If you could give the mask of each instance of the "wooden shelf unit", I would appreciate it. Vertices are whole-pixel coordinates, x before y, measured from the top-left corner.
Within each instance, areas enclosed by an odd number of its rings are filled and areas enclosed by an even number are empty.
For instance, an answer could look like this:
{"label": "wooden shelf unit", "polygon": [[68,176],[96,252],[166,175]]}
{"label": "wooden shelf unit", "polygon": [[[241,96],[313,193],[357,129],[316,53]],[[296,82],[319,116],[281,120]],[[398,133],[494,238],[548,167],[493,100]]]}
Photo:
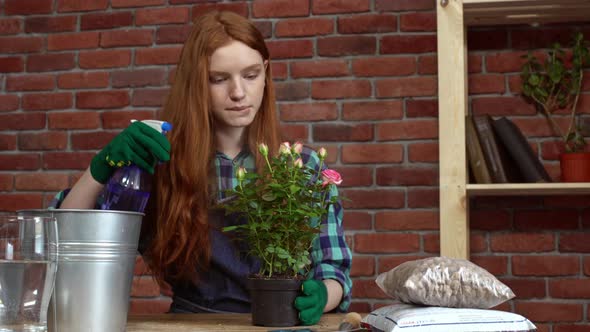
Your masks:
{"label": "wooden shelf unit", "polygon": [[465,118],[468,109],[467,68],[467,47],[466,28],[471,25],[488,25],[529,24],[586,21],[590,21],[590,0],[437,0],[437,37],[439,117],[440,234],[440,251],[442,256],[469,259],[469,196],[503,195],[557,195],[590,194],[590,183],[508,184],[467,184],[468,177],[465,142]]}

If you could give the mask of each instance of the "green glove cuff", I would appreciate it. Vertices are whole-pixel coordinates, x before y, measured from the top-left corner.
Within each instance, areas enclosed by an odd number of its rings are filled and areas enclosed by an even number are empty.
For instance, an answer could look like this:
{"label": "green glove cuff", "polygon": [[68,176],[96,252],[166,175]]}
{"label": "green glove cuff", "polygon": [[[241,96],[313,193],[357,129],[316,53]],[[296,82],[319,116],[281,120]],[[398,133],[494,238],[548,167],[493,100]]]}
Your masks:
{"label": "green glove cuff", "polygon": [[102,184],[106,184],[106,183],[113,173],[115,169],[111,167],[106,163],[106,159],[99,153],[91,160],[90,167],[90,172],[93,178],[98,182]]}
{"label": "green glove cuff", "polygon": [[302,325],[314,325],[318,323],[323,313],[328,298],[327,289],[323,281],[311,279],[303,282],[302,287],[303,295],[296,298],[294,305],[299,312],[299,317],[301,321]]}
{"label": "green glove cuff", "polygon": [[117,168],[134,164],[153,174],[155,165],[158,160],[162,161],[166,161],[170,160],[170,144],[166,137],[151,127],[139,121],[134,122],[119,134],[103,149],[92,159],[90,166],[90,171],[93,178],[100,183],[105,184]]}

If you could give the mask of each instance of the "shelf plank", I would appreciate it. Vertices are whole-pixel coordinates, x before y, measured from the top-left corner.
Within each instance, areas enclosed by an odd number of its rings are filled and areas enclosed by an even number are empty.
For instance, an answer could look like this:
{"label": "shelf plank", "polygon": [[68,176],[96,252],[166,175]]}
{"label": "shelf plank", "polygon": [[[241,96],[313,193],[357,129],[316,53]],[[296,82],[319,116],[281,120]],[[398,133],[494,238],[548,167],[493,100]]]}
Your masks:
{"label": "shelf plank", "polygon": [[588,21],[590,17],[590,0],[463,0],[464,19],[467,25],[489,25],[534,24],[564,22],[573,22]]}
{"label": "shelf plank", "polygon": [[480,196],[499,196],[522,195],[590,195],[590,183],[512,183],[508,184],[467,184],[467,194],[469,197]]}

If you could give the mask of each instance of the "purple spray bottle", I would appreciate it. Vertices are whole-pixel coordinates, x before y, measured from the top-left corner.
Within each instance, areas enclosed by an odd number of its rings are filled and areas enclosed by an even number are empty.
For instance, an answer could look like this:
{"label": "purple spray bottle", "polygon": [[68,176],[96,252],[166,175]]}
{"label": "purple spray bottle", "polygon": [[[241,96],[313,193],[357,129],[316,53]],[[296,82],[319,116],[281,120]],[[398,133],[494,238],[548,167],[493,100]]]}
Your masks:
{"label": "purple spray bottle", "polygon": [[[102,193],[103,197],[103,202],[100,209],[107,210],[132,211],[143,213],[150,195],[153,175],[133,164],[128,166],[120,168],[113,174],[105,186]],[[172,125],[168,122],[156,120],[142,120],[143,123],[164,134],[172,129]],[[132,123],[137,120],[131,120]]]}

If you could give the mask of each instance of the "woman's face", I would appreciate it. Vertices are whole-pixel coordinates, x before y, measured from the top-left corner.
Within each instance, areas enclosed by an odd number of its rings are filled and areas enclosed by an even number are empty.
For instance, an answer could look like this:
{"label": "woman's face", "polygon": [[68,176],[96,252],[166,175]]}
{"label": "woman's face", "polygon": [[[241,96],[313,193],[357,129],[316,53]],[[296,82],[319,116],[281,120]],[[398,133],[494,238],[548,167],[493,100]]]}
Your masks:
{"label": "woman's face", "polygon": [[264,93],[265,81],[265,68],[267,64],[259,52],[238,41],[231,41],[230,43],[215,50],[210,59],[209,74],[209,90],[212,103],[212,112],[218,126],[228,128],[245,127],[251,124],[260,107]]}

